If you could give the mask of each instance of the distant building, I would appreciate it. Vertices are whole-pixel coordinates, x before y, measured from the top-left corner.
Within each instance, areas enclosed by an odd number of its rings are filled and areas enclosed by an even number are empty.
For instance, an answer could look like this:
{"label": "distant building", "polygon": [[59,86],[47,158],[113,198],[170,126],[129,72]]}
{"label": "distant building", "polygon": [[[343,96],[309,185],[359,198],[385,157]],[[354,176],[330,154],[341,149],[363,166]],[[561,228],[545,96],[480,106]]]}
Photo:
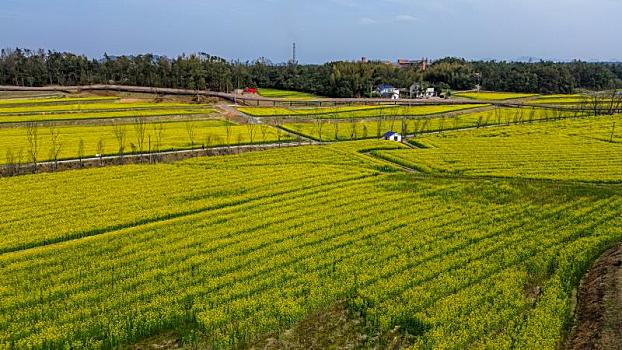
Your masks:
{"label": "distant building", "polygon": [[421,62],[420,70],[424,72],[426,71],[428,67],[430,62],[429,61],[427,58],[423,58]]}
{"label": "distant building", "polygon": [[248,87],[243,90],[243,93],[248,94],[257,94],[257,89],[255,88],[248,88]]}
{"label": "distant building", "polygon": [[376,91],[382,98],[399,99],[400,97],[400,93],[398,88],[396,88],[389,84],[382,84],[377,87]]}
{"label": "distant building", "polygon": [[388,140],[397,142],[401,142],[402,140],[402,135],[396,132],[391,131],[386,133],[383,136],[385,140]]}
{"label": "distant building", "polygon": [[420,60],[402,59],[398,59],[397,62],[396,66],[400,68],[407,68],[418,67],[420,71],[426,71],[429,65],[429,60],[426,58],[424,58]]}
{"label": "distant building", "polygon": [[401,68],[405,68],[412,67],[416,66],[420,64],[420,62],[416,60],[404,59],[398,59],[397,62],[397,66]]}
{"label": "distant building", "polygon": [[410,97],[415,99],[426,98],[432,98],[437,96],[437,94],[434,88],[433,87],[425,88],[424,88],[422,84],[418,83],[413,83],[410,87]]}
{"label": "distant building", "polygon": [[362,63],[368,63],[369,61],[367,57],[362,57],[361,60]]}
{"label": "distant building", "polygon": [[410,87],[409,91],[410,91],[409,95],[411,99],[423,98],[423,93],[422,89],[423,89],[422,85],[419,83],[413,83]]}
{"label": "distant building", "polygon": [[431,98],[436,97],[437,94],[436,93],[435,88],[431,87],[432,88],[427,88],[425,92],[425,98]]}

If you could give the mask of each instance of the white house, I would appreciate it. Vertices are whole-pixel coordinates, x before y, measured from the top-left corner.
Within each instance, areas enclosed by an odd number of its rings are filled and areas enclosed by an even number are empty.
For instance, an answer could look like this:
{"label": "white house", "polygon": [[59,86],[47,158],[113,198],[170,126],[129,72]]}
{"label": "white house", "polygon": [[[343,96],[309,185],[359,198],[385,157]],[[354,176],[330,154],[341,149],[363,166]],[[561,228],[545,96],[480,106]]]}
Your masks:
{"label": "white house", "polygon": [[424,88],[421,84],[417,83],[413,83],[410,88],[410,94],[411,98],[429,98],[436,97],[436,92],[434,88],[432,87],[428,88]]}
{"label": "white house", "polygon": [[384,98],[390,98],[396,100],[400,98],[400,94],[399,89],[394,87],[391,85],[387,84],[383,84],[383,85],[378,86],[376,90],[379,95]]}
{"label": "white house", "polygon": [[410,98],[420,98],[422,97],[421,88],[422,88],[420,84],[418,83],[413,83],[410,87]]}
{"label": "white house", "polygon": [[436,93],[434,88],[432,86],[431,88],[427,88],[425,92],[425,98],[431,98],[436,96]]}
{"label": "white house", "polygon": [[391,131],[384,134],[384,138],[385,140],[389,140],[397,142],[401,142],[402,140],[402,135],[401,135],[398,133]]}

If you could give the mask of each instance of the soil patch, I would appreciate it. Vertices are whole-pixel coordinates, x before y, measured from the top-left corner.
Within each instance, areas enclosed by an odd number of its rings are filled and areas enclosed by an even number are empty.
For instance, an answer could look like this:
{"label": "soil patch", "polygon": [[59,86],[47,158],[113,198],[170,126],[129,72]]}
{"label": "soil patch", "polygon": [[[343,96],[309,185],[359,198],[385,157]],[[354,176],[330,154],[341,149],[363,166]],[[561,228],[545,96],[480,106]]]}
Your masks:
{"label": "soil patch", "polygon": [[573,350],[584,349],[600,349],[604,350],[615,349],[622,349],[622,244],[608,251],[596,262],[583,279],[578,290],[578,302],[576,310],[576,323],[572,329],[568,340],[564,348]]}

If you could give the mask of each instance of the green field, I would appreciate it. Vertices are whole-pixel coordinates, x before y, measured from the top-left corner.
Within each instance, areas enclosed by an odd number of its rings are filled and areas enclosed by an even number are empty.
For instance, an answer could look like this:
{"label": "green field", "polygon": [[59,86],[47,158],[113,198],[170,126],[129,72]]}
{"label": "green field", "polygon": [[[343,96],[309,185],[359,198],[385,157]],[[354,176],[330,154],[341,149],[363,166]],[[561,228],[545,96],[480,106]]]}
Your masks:
{"label": "green field", "polygon": [[420,118],[397,118],[391,117],[379,118],[374,121],[368,121],[346,120],[334,121],[320,119],[313,122],[284,123],[283,128],[298,134],[318,140],[327,141],[350,140],[370,138],[378,138],[388,131],[394,131],[406,135],[435,132],[466,128],[473,128],[496,125],[506,125],[518,123],[526,123],[564,118],[578,117],[580,114],[576,112],[559,112],[551,110],[527,108],[497,108],[480,112],[468,113],[449,117],[439,116]]}
{"label": "green field", "polygon": [[443,173],[455,175],[516,177],[565,180],[622,182],[622,131],[615,132],[614,123],[622,126],[622,116],[590,117],[574,120],[566,120],[530,125],[518,125],[509,127],[457,132],[417,137],[414,141],[423,149],[381,152],[382,156],[413,168],[434,173]]}
{"label": "green field", "polygon": [[[241,348],[264,335],[282,332],[311,315],[341,302],[364,319],[371,343],[377,334],[410,333],[412,348],[557,349],[571,317],[573,291],[582,275],[600,253],[622,239],[622,190],[618,185],[524,180],[518,172],[511,178],[476,178],[407,173],[372,155],[387,152],[424,153],[428,150],[379,151],[404,145],[382,141],[359,141],[196,159],[170,164],[126,166],[0,178],[1,204],[0,235],[0,349],[110,349],[155,335],[178,332],[186,346],[218,349]],[[537,124],[494,129],[486,147],[492,150],[521,131],[532,133],[538,144],[559,148],[558,156],[584,164],[586,154],[600,147],[609,152],[617,145],[598,140],[608,120],[595,120],[593,140],[584,135],[587,120],[553,122],[548,130]],[[533,150],[520,141],[514,143],[513,155],[533,155]],[[471,147],[472,133],[456,133],[444,139],[464,140],[465,149]],[[602,177],[593,165],[590,181],[610,180],[606,172]],[[572,169],[553,167],[566,180]],[[578,140],[559,144],[557,135]],[[440,148],[444,138],[431,136]]]}
{"label": "green field", "polygon": [[[147,152],[149,148],[149,138],[151,138],[151,151],[157,151],[186,149],[205,146],[209,147],[216,146],[271,142],[279,140],[284,141],[291,140],[292,137],[267,125],[233,125],[226,127],[228,122],[217,120],[168,122],[158,123],[144,123],[143,152]],[[38,162],[52,159],[53,146],[52,131],[57,132],[60,145],[59,159],[73,159],[78,158],[80,141],[84,141],[84,156],[91,157],[97,154],[111,155],[119,153],[120,144],[116,136],[124,134],[124,153],[135,153],[140,151],[139,143],[137,135],[141,134],[139,124],[133,123],[109,125],[37,127],[38,141]],[[7,155],[9,151],[17,163],[19,154],[21,154],[21,163],[32,161],[29,155],[30,148],[27,136],[27,127],[0,128],[0,164],[7,164]],[[102,153],[98,148],[100,141],[103,145]],[[189,137],[192,133],[194,144]]]}
{"label": "green field", "polygon": [[421,116],[446,113],[476,108],[486,107],[489,105],[481,104],[461,104],[459,105],[425,105],[406,107],[408,106],[357,106],[335,107],[311,108],[260,107],[241,107],[237,109],[241,112],[252,116],[261,117],[306,117],[332,119],[367,118],[397,116]]}
{"label": "green field", "polygon": [[453,96],[467,98],[487,101],[492,100],[499,100],[520,99],[539,96],[536,94],[522,93],[500,92],[458,92],[453,94]]}
{"label": "green field", "polygon": [[257,92],[260,96],[268,98],[290,99],[297,100],[310,100],[318,98],[318,96],[312,94],[295,91],[284,90],[264,88],[259,88]]}

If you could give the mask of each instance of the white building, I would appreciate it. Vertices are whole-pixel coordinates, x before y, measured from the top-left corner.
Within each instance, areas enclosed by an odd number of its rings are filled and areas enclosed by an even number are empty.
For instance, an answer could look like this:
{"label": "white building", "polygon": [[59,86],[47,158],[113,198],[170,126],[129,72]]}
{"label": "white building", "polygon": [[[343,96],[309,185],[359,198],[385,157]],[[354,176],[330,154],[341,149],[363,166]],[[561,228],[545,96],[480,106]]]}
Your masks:
{"label": "white building", "polygon": [[402,140],[402,135],[401,135],[398,133],[391,131],[384,134],[384,138],[385,140],[389,140],[397,142],[401,142]]}
{"label": "white building", "polygon": [[435,89],[432,87],[428,88],[424,88],[421,84],[417,83],[413,83],[410,87],[410,97],[413,98],[432,98],[437,96]]}
{"label": "white building", "polygon": [[434,88],[432,86],[431,88],[427,88],[425,92],[425,98],[431,98],[436,97],[436,93]]}
{"label": "white building", "polygon": [[383,84],[383,85],[378,86],[376,90],[379,95],[383,98],[390,98],[396,100],[400,98],[400,94],[399,89],[394,87],[391,85],[387,84]]}

